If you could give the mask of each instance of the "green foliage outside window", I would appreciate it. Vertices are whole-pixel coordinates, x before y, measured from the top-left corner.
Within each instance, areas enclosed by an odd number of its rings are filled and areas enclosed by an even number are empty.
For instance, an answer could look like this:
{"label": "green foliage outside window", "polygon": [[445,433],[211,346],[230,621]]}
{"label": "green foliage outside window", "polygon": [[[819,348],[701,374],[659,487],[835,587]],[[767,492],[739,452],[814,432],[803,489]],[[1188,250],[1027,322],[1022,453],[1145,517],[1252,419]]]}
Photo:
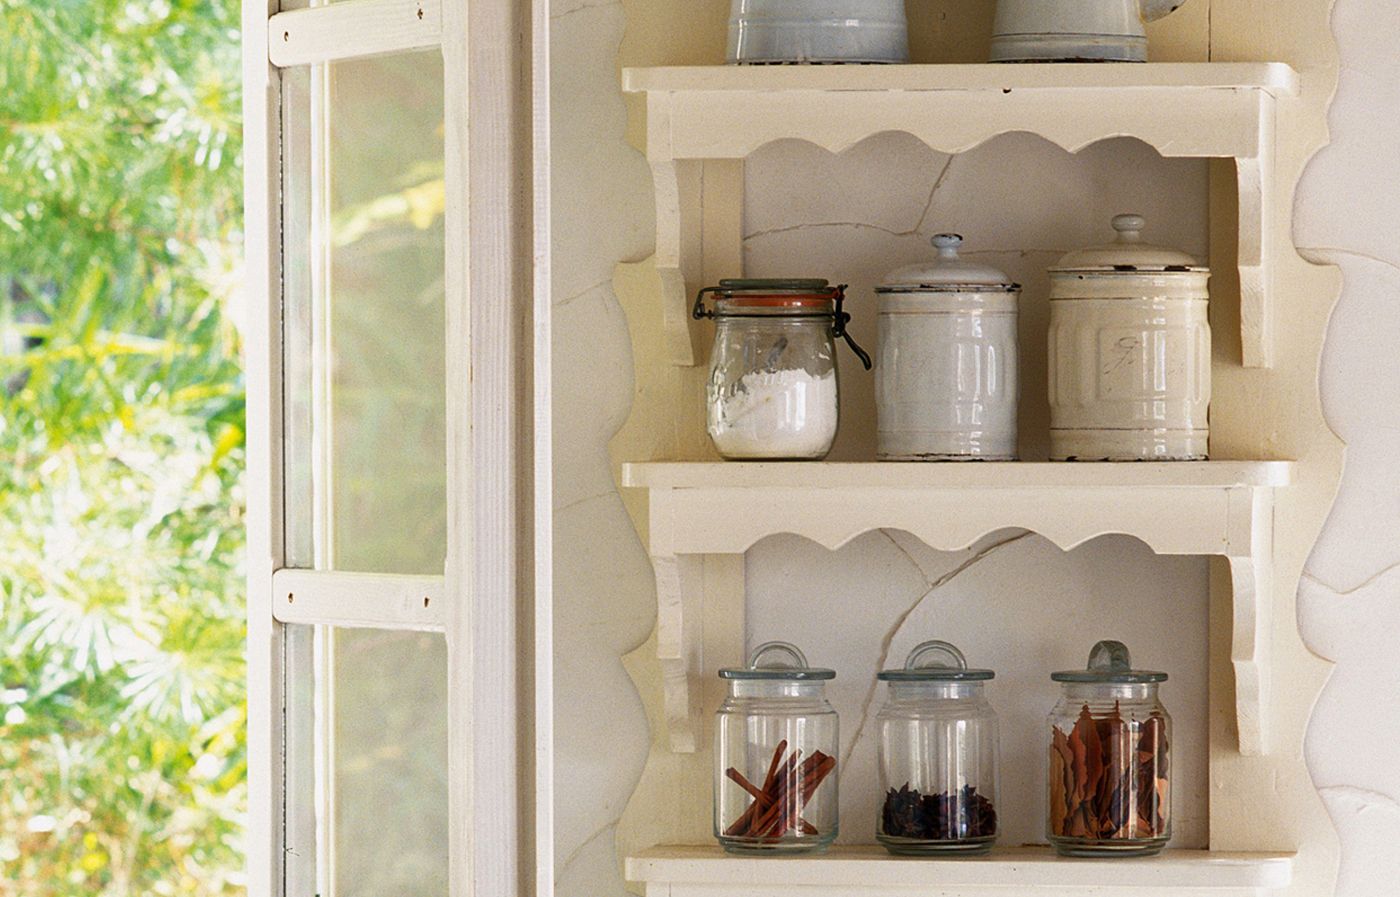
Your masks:
{"label": "green foliage outside window", "polygon": [[230,0],[0,0],[0,897],[241,894],[242,818],[245,802],[242,520],[243,393],[234,316],[241,219],[238,4]]}

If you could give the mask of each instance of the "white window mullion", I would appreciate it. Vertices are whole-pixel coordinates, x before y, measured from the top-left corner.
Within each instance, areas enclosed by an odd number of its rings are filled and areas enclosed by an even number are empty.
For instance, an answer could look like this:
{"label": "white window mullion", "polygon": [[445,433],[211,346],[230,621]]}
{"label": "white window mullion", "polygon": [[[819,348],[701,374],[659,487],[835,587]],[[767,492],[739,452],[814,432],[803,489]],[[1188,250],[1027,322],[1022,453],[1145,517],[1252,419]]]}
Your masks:
{"label": "white window mullion", "polygon": [[468,123],[470,84],[468,65],[466,0],[444,0],[443,19],[445,168],[445,314],[447,413],[447,547],[445,571],[448,611],[446,635],[450,705],[448,709],[449,897],[478,897],[474,885],[475,859],[480,849],[473,826],[475,794],[472,785],[477,774],[472,711],[475,702],[472,647],[474,584],[472,512],[476,500],[473,461],[472,327],[469,280],[472,262],[468,215],[471,188]]}
{"label": "white window mullion", "polygon": [[[321,777],[318,773],[319,739],[313,710],[317,705],[321,680],[317,674],[320,659],[318,649],[319,634],[310,627],[278,625],[284,635],[283,741],[278,755],[283,768],[281,829],[277,849],[283,854],[283,879],[272,893],[289,897],[312,897],[329,894],[318,880],[318,833],[316,805],[309,801],[286,801],[286,795],[320,795]],[[253,775],[250,758],[250,780]],[[250,887],[249,894],[257,893]]]}
{"label": "white window mullion", "polygon": [[[315,571],[335,570],[334,493],[334,410],[331,178],[332,172],[330,79],[328,65],[310,65],[309,128],[309,215],[310,297],[312,428],[309,448],[313,458],[310,488]],[[304,673],[313,684],[302,693],[311,703],[301,705],[296,718],[299,747],[289,743],[289,761],[303,762],[312,774],[311,799],[288,803],[288,844],[313,846],[295,855],[297,883],[289,882],[289,897],[332,897],[337,880],[336,851],[335,707],[335,640],[332,628],[323,625],[312,628],[311,661]],[[316,15],[330,12],[334,7],[321,7],[273,16],[273,21],[302,15],[307,27],[286,23],[280,36],[270,29],[269,40],[273,53],[288,46],[291,31],[308,36],[322,33],[315,23]],[[302,591],[306,605],[328,603],[314,601],[310,584],[277,581],[294,571],[284,570],[274,574],[273,612],[283,608],[282,596]],[[306,795],[304,786],[288,794]],[[310,884],[315,891],[302,891]]]}
{"label": "white window mullion", "polygon": [[337,3],[287,11],[273,15],[267,23],[269,60],[276,66],[283,67],[321,63],[364,56],[431,48],[439,45],[442,33],[441,0],[344,0]]}
{"label": "white window mullion", "polygon": [[[282,255],[285,267],[277,299],[282,315],[284,563],[287,567],[323,570],[332,568],[330,461],[329,253],[325,246],[329,226],[327,81],[323,67],[290,69],[281,74],[282,114],[280,118]],[[323,629],[307,625],[284,626],[284,675],[281,758],[284,778],[281,848],[283,855],[283,893],[288,897],[330,895],[327,863],[332,859],[326,809],[333,805],[333,782],[323,767],[332,745],[326,702],[333,698],[329,676],[332,646]],[[287,595],[278,579],[286,571],[278,569],[269,584],[271,612],[279,624],[312,622],[279,613],[279,597]]]}
{"label": "white window mullion", "polygon": [[532,841],[534,897],[554,897],[555,858],[554,854],[553,679],[553,466],[551,412],[552,305],[550,183],[550,0],[531,0],[531,120],[533,268],[533,353],[531,377],[533,384],[533,488],[534,574],[532,683],[534,687],[533,720],[533,758],[534,824]]}
{"label": "white window mullion", "polygon": [[273,575],[273,613],[280,622],[346,628],[371,628],[385,630],[444,631],[447,618],[444,579],[439,576],[361,573],[284,569]]}
{"label": "white window mullion", "polygon": [[533,793],[520,750],[529,729],[530,705],[522,701],[520,651],[531,586],[532,423],[528,374],[532,360],[530,210],[526,202],[530,185],[530,100],[523,54],[529,45],[530,5],[507,0],[443,0],[443,44],[446,84],[446,187],[448,415],[448,544],[446,582],[448,595],[450,880],[452,897],[514,897],[522,892],[521,795]]}
{"label": "white window mullion", "polygon": [[283,627],[274,620],[271,604],[272,572],[283,565],[282,404],[280,153],[280,76],[268,61],[266,21],[277,9],[277,0],[246,0],[243,6],[245,147],[244,151],[246,280],[248,318],[246,328],[248,592],[249,615],[247,662],[249,709],[247,748],[249,775],[249,804],[247,844],[248,893],[278,897],[284,893],[283,860],[284,771],[283,766]]}

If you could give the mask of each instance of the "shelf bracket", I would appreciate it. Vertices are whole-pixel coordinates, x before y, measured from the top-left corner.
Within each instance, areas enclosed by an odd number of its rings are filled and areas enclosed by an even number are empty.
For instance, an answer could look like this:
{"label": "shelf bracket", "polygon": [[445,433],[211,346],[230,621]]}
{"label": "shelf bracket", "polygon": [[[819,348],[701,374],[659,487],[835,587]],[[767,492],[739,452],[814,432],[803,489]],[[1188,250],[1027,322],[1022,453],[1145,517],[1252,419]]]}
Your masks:
{"label": "shelf bracket", "polygon": [[691,298],[699,288],[702,252],[701,206],[703,199],[703,168],[700,162],[665,158],[651,164],[656,194],[657,238],[655,258],[656,272],[661,281],[662,318],[668,356],[673,365],[692,366],[703,360],[700,323],[691,316]]}
{"label": "shelf bracket", "polygon": [[1273,575],[1273,490],[1234,490],[1230,496],[1232,525],[1241,531],[1237,539],[1248,545],[1248,553],[1227,555],[1231,575],[1232,615],[1231,659],[1235,682],[1235,705],[1240,754],[1246,756],[1263,756],[1269,751],[1266,720],[1271,696],[1270,679],[1273,617],[1272,583]]}
{"label": "shelf bracket", "polygon": [[697,291],[709,282],[742,275],[742,180],[743,164],[741,160],[697,160],[662,158],[651,161],[656,194],[657,234],[655,264],[661,283],[661,304],[667,355],[672,365],[693,366],[705,361],[705,325],[691,316],[692,304]]}

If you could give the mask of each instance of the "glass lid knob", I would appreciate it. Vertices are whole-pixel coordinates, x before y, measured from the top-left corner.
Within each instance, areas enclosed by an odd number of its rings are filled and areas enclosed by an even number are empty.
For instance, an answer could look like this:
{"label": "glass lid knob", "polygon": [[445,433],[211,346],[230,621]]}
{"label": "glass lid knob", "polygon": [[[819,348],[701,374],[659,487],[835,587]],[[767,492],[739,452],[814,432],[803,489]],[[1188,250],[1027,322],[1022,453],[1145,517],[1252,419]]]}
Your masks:
{"label": "glass lid knob", "polygon": [[1129,649],[1121,642],[1114,640],[1103,640],[1096,643],[1090,653],[1087,669],[1094,672],[1109,673],[1129,673],[1132,669]]}
{"label": "glass lid knob", "polygon": [[964,654],[955,646],[948,642],[939,640],[930,640],[917,645],[908,656],[905,665],[906,670],[933,669],[948,669],[967,670],[967,664]]}
{"label": "glass lid knob", "polygon": [[771,641],[758,645],[750,655],[747,666],[753,670],[767,669],[778,670],[808,670],[808,663],[802,651],[793,644],[781,641]]}

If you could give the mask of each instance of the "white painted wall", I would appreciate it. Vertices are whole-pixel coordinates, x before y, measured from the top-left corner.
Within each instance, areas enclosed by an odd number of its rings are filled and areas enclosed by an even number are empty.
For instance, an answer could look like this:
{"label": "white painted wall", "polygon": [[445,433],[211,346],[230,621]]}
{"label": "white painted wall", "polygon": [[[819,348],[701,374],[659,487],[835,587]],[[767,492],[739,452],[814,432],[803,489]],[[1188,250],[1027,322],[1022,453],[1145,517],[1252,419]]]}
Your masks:
{"label": "white painted wall", "polygon": [[[553,14],[556,540],[557,873],[560,896],[622,895],[612,833],[644,760],[648,734],[639,701],[617,659],[649,634],[655,612],[649,566],[612,483],[605,445],[626,415],[633,387],[626,322],[609,287],[614,263],[649,256],[654,238],[649,173],[641,156],[627,146],[614,57],[625,24],[619,2],[556,0]],[[926,636],[949,637],[1002,674],[991,696],[1005,718],[1003,819],[1008,842],[1035,839],[1042,814],[1038,786],[1044,714],[1055,696],[1046,672],[1081,662],[1092,640],[1111,634],[1129,641],[1142,661],[1175,674],[1163,693],[1178,720],[1178,844],[1200,844],[1206,835],[1200,813],[1190,809],[1203,775],[1205,568],[1200,560],[1157,558],[1132,539],[1102,539],[1066,555],[1033,535],[994,547],[1007,533],[960,553],[934,553],[901,534],[877,532],[833,553],[791,537],[765,540],[748,555],[750,640],[788,636],[840,675],[833,689],[851,759],[843,783],[843,837],[869,841],[875,801],[869,740],[856,738],[874,671]],[[1341,830],[1344,850],[1340,897],[1390,896],[1400,875],[1400,775],[1386,747],[1400,741],[1400,673],[1388,650],[1400,620],[1400,541],[1400,481],[1387,464],[1400,430],[1400,309],[1391,298],[1400,286],[1400,226],[1393,221],[1400,185],[1387,166],[1400,156],[1400,64],[1385,39],[1400,32],[1400,13],[1388,0],[1337,0],[1336,25],[1345,70],[1333,120],[1335,145],[1319,156],[1300,195],[1297,238],[1313,257],[1342,265],[1348,280],[1324,360],[1323,389],[1329,420],[1352,446],[1339,504],[1310,566],[1301,606],[1305,633],[1315,650],[1339,662],[1309,734],[1309,760]],[[1023,365],[1043,368],[1045,266],[1060,252],[1105,238],[1107,216],[1130,209],[1150,216],[1150,237],[1203,255],[1206,242],[1204,174],[1198,163],[1163,160],[1131,141],[1104,144],[1071,158],[1029,136],[1010,135],[952,161],[901,135],[884,135],[835,158],[802,143],[766,147],[748,165],[745,256],[751,275],[840,276],[854,285],[857,336],[874,344],[869,287],[892,267],[924,257],[927,235],[952,228],[1025,285]],[[834,458],[869,457],[874,444],[870,377],[848,362],[843,371],[845,420]],[[1022,417],[1024,455],[1041,456],[1047,411],[1032,385]],[[1012,614],[1008,608],[1051,607],[1053,615]],[[833,633],[825,622],[839,609],[844,629]]]}
{"label": "white painted wall", "polygon": [[1400,494],[1400,217],[1400,56],[1394,49],[1400,30],[1400,6],[1390,0],[1336,0],[1333,24],[1341,55],[1340,89],[1331,111],[1332,144],[1313,161],[1297,196],[1295,240],[1307,257],[1341,266],[1346,284],[1332,320],[1320,373],[1324,410],[1330,424],[1349,446],[1339,497],[1306,570],[1299,601],[1303,635],[1312,649],[1338,663],[1312,719],[1307,742],[1308,763],[1340,833],[1343,855],[1338,891],[1339,897],[1394,897],[1400,886],[1400,772],[1393,747],[1400,743]]}

